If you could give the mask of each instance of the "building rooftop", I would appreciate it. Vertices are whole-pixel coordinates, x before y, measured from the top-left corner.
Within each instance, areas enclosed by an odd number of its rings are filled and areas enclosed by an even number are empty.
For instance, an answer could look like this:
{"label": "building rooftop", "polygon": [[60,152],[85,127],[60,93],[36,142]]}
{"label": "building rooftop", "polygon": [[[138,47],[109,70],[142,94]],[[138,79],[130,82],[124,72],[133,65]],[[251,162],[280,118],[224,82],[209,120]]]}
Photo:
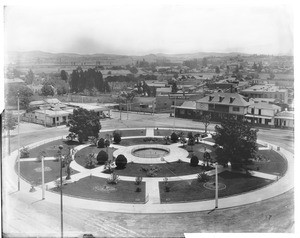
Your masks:
{"label": "building rooftop", "polygon": [[243,106],[245,107],[250,105],[251,103],[246,100],[243,96],[237,93],[227,93],[218,92],[211,94],[204,97],[198,100],[197,99],[197,103],[204,103],[213,104],[226,105],[239,106]]}
{"label": "building rooftop", "polygon": [[6,79],[6,83],[8,84],[15,83],[24,83],[25,84],[24,80],[23,80],[19,78],[15,78],[11,79]]}
{"label": "building rooftop", "polygon": [[103,105],[94,105],[82,103],[77,103],[67,102],[69,103],[64,103],[67,105],[73,107],[78,107],[88,110],[92,110],[97,112],[100,111],[104,111],[109,110],[108,108]]}
{"label": "building rooftop", "polygon": [[280,110],[281,108],[281,107],[274,104],[273,104],[266,102],[252,102],[254,103],[249,106],[251,108],[264,109],[268,109],[272,110],[272,109],[276,110]]}
{"label": "building rooftop", "polygon": [[280,119],[294,119],[294,111],[283,111],[278,113],[277,113],[275,117],[275,118]]}
{"label": "building rooftop", "polygon": [[176,108],[189,109],[196,109],[196,101],[186,101],[180,106],[175,106]]}
{"label": "building rooftop", "polygon": [[250,87],[243,90],[241,91],[244,92],[285,92],[288,90],[284,89],[280,89],[279,87],[272,84],[266,84],[262,85],[255,85]]}

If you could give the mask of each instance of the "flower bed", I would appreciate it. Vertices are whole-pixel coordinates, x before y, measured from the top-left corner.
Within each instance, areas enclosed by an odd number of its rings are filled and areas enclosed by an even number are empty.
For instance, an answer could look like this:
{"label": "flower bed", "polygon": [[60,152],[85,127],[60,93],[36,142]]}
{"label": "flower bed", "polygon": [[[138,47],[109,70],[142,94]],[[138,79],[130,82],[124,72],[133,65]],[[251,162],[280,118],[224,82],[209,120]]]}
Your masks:
{"label": "flower bed", "polygon": [[189,163],[181,162],[182,163],[175,162],[171,162],[173,163],[156,164],[152,165],[146,164],[128,163],[125,169],[121,170],[116,170],[116,173],[120,175],[127,176],[134,176],[132,177],[140,176],[145,177],[149,177],[151,176],[147,176],[147,170],[149,171],[151,168],[156,171],[156,176],[152,176],[155,177],[170,177],[188,175],[192,174],[196,174],[202,171],[202,167],[200,166],[192,167]]}

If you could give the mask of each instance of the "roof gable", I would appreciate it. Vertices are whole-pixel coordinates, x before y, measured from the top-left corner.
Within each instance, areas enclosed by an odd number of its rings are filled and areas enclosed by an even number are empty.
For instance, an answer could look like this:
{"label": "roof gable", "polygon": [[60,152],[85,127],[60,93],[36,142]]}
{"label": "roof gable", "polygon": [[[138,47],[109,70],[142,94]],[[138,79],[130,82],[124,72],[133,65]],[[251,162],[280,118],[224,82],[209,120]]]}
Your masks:
{"label": "roof gable", "polygon": [[241,95],[237,93],[226,93],[218,92],[205,96],[205,97],[198,100],[196,101],[199,103],[215,104],[228,105],[239,106],[243,106],[245,107],[250,105],[250,103]]}

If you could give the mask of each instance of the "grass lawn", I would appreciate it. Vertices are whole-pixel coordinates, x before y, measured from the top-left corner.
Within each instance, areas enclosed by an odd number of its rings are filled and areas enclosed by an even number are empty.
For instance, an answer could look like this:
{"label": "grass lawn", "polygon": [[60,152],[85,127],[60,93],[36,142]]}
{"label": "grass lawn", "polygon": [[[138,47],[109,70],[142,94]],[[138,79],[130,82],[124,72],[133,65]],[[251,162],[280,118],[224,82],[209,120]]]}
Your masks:
{"label": "grass lawn", "polygon": [[[21,175],[25,180],[34,185],[39,185],[43,182],[42,181],[41,162],[29,161],[25,161],[20,163],[20,169]],[[47,183],[57,179],[60,175],[60,164],[59,162],[51,161],[46,161],[44,162],[45,170],[45,183]],[[63,168],[63,176],[67,175],[65,172],[66,168]],[[72,171],[71,178],[73,173],[74,174],[78,173],[78,171],[72,170]],[[17,163],[14,168],[17,169]]]}
{"label": "grass lawn", "polygon": [[[85,167],[87,157],[90,153],[94,153],[97,156],[100,151],[103,151],[108,152],[109,159],[111,159],[113,153],[116,149],[108,147],[108,149],[104,148],[97,148],[97,146],[91,145],[89,146],[84,148],[76,153],[75,157],[75,161],[82,166]],[[97,164],[97,161],[96,162]]]}
{"label": "grass lawn", "polygon": [[[193,180],[177,181],[169,182],[170,190],[169,192],[166,192],[164,188],[164,183],[162,182],[159,183],[159,187],[161,200],[161,203],[166,203],[183,202],[204,200],[211,199],[215,198],[215,191],[205,188],[203,182],[199,182],[195,179]],[[272,180],[266,180],[261,178],[253,177],[248,175],[226,171],[219,174],[219,183],[222,183],[226,185],[226,188],[222,190],[219,190],[219,197],[225,197],[247,192],[253,190],[260,188],[269,184],[273,182]],[[214,177],[211,177],[211,180],[214,181]]]}
{"label": "grass lawn", "polygon": [[161,138],[150,138],[146,137],[148,138],[138,138],[126,139],[122,139],[119,145],[125,146],[129,146],[143,144],[160,144],[164,145],[165,143],[165,141]]}
{"label": "grass lawn", "polygon": [[170,177],[186,175],[192,174],[196,174],[202,171],[201,166],[199,166],[199,165],[195,167],[191,166],[190,165],[189,163],[181,162],[180,163],[176,162],[171,162],[173,163],[156,164],[152,165],[146,164],[128,163],[125,169],[119,170],[115,170],[115,173],[119,175],[126,176],[131,176],[135,177],[138,176],[147,177],[147,172],[142,169],[158,168],[157,174],[158,175],[154,177]]}
{"label": "grass lawn", "polygon": [[[140,129],[136,130],[118,130],[121,131],[121,137],[139,136],[145,136],[146,134],[146,129]],[[106,135],[110,135],[110,136],[113,140],[113,131],[109,132],[100,132],[100,138],[105,138],[109,137]]]}
{"label": "grass lawn", "polygon": [[257,171],[261,172],[278,175],[282,176],[286,171],[287,169],[287,162],[281,155],[276,152],[272,150],[260,150],[259,152],[258,150],[258,155],[262,155],[265,158],[270,160],[268,161],[258,162],[254,162],[254,164],[253,165],[249,165],[248,168],[252,170],[256,170],[256,172],[258,167],[260,169]]}
{"label": "grass lawn", "polygon": [[[38,157],[38,156],[41,151],[45,151],[46,153],[46,157],[49,157],[56,156],[58,150],[59,150],[58,146],[61,145],[63,146],[62,154],[67,154],[69,153],[69,149],[77,146],[80,145],[78,142],[68,141],[60,139],[61,140],[56,140],[45,144],[29,150],[30,154],[29,155],[30,158],[34,158]],[[25,157],[24,159],[26,159]]]}
{"label": "grass lawn", "polygon": [[[72,196],[90,199],[104,201],[117,202],[132,203],[145,203],[145,183],[143,182],[138,186],[133,182],[125,181],[120,181],[115,185],[107,184],[106,179],[93,176],[88,176],[74,183],[71,183],[63,186],[63,193],[66,195],[70,195]],[[136,187],[141,187],[141,192],[136,192]],[[54,188],[53,191],[58,192]]]}

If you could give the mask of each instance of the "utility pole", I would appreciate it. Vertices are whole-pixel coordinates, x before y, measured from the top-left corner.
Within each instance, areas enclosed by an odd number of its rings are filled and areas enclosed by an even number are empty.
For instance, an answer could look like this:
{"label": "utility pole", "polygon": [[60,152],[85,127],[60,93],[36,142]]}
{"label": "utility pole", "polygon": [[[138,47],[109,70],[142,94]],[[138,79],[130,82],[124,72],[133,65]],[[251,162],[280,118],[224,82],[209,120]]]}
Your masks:
{"label": "utility pole", "polygon": [[61,238],[63,238],[63,197],[62,188],[63,184],[62,177],[62,173],[63,157],[62,152],[63,146],[60,145],[59,148],[61,152],[60,155],[60,199],[61,207],[60,205],[61,221]]}
{"label": "utility pole", "polygon": [[215,208],[218,208],[218,163],[216,163],[215,166],[215,190],[216,188],[215,193]]}
{"label": "utility pole", "polygon": [[174,115],[173,126],[173,130],[175,130],[175,111],[176,107],[175,109],[176,103],[176,97],[175,95],[174,106]]}
{"label": "utility pole", "polygon": [[17,105],[18,111],[18,191],[20,191],[20,120],[19,105],[19,91],[17,94],[17,101],[18,107]]}
{"label": "utility pole", "polygon": [[127,121],[128,119],[128,101],[126,99],[126,103],[127,115]]}

